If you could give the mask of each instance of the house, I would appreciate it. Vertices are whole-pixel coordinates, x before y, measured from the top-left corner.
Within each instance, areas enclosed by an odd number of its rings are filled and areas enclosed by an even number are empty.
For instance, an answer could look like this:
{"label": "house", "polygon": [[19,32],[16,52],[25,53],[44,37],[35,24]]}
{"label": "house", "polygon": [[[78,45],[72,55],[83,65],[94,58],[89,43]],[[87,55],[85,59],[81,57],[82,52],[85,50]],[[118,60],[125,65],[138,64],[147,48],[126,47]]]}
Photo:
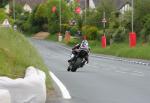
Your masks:
{"label": "house", "polygon": [[[48,1],[46,0],[15,0],[15,4],[20,4],[24,7],[23,8],[26,12],[30,12],[31,13],[33,8],[42,3]],[[13,0],[10,0],[10,2],[7,8],[9,7],[10,8],[14,7],[13,6]],[[8,8],[7,11],[8,13]],[[10,12],[10,11],[9,10],[9,12]]]}
{"label": "house", "polygon": [[8,3],[5,7],[5,13],[9,14],[9,8],[10,8]]}
{"label": "house", "polygon": [[120,13],[123,14],[127,11],[128,11],[132,10],[131,3],[130,2],[126,2],[126,3],[122,5],[119,9]]}
{"label": "house", "polygon": [[38,5],[42,3],[48,1],[46,0],[15,0],[16,3],[21,4],[25,6],[26,5],[30,6],[30,8],[33,8]]}
{"label": "house", "polygon": [[[119,13],[123,14],[127,11],[128,11],[132,9],[131,4],[132,3],[128,0],[112,0],[112,2],[115,2],[117,9],[121,12]],[[100,6],[100,4],[102,0],[80,0],[80,5],[82,9],[86,8],[84,7],[93,9],[96,8],[99,4]]]}
{"label": "house", "polygon": [[23,8],[24,10],[25,11],[31,13],[32,12],[32,8],[30,7],[31,6],[26,3]]}

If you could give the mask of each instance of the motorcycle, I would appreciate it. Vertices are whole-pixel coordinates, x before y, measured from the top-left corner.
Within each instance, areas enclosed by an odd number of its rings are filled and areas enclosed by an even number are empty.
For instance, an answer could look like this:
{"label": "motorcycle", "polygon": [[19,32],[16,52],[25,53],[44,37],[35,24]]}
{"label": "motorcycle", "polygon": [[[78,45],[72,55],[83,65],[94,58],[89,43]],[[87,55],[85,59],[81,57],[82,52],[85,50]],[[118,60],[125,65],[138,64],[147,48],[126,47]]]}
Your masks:
{"label": "motorcycle", "polygon": [[67,71],[69,71],[76,72],[78,68],[83,67],[86,61],[85,58],[88,54],[88,52],[86,50],[83,49],[79,50],[79,51],[69,63],[69,65]]}

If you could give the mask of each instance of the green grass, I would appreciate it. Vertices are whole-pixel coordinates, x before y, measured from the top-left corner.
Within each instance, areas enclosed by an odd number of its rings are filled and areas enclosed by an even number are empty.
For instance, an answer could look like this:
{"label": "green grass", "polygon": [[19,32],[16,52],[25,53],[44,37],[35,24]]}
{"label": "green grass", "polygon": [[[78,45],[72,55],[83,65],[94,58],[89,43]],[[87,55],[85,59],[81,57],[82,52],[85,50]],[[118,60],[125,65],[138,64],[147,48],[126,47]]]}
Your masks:
{"label": "green grass", "polygon": [[116,45],[116,43],[110,46],[105,47],[107,48],[102,48],[101,46],[101,42],[99,41],[100,42],[96,41],[97,42],[93,41],[90,41],[91,51],[95,53],[101,54],[112,55],[121,57],[134,58],[139,59],[143,59],[150,60],[150,52],[149,54],[150,49],[150,45],[148,44],[143,45],[139,43],[138,45],[137,43],[137,46],[133,48],[130,48],[128,43],[117,43]]}
{"label": "green grass", "polygon": [[0,76],[7,76],[11,78],[13,78],[24,77],[25,71],[27,67],[32,66],[33,66],[40,69],[46,73],[47,77],[46,84],[47,82],[47,88],[50,89],[52,88],[50,76],[48,74],[48,70],[43,61],[36,51],[34,47],[32,46],[31,45],[25,37],[21,34],[12,30],[13,29],[4,28],[0,28]]}
{"label": "green grass", "polygon": [[48,38],[46,39],[49,40],[54,41],[58,41],[57,34],[50,34]]}
{"label": "green grass", "polygon": [[[137,46],[133,48],[130,48],[128,42],[122,43],[114,43],[110,46],[105,47],[107,48],[102,48],[101,46],[101,42],[99,41],[89,41],[89,45],[91,49],[91,52],[99,54],[111,55],[116,56],[122,57],[131,58],[141,59],[150,60],[150,52],[149,54],[150,48],[150,44],[141,45],[143,44],[141,42],[137,44]],[[71,41],[67,44],[65,44],[72,47],[78,43],[80,43],[79,40],[75,39],[71,39]],[[54,35],[50,37],[49,40],[57,41],[56,36]],[[65,43],[64,41],[61,43]]]}

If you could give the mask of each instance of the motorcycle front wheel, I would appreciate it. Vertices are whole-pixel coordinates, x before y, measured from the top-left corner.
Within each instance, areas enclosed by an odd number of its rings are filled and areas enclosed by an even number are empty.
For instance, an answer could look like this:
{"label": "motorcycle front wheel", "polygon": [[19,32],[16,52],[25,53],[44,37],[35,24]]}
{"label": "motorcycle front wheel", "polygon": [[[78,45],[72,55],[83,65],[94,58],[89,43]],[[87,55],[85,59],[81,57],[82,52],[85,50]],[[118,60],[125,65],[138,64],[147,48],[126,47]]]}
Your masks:
{"label": "motorcycle front wheel", "polygon": [[72,72],[76,72],[77,68],[72,68],[71,70]]}

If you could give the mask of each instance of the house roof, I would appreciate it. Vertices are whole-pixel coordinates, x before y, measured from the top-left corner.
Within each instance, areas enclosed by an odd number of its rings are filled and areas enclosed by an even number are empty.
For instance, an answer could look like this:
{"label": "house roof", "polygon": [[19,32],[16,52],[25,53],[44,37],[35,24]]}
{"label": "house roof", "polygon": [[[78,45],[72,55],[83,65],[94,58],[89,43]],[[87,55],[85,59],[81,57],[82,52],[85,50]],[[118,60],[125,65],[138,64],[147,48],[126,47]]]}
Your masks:
{"label": "house roof", "polygon": [[48,0],[15,0],[17,4],[18,3],[23,5],[27,4],[32,8],[39,4],[44,2]]}
{"label": "house roof", "polygon": [[[117,9],[119,9],[123,7],[126,3],[130,3],[130,0],[112,0],[112,2],[115,2],[117,7]],[[87,1],[89,0],[80,0],[80,2],[81,8],[85,8],[85,1],[89,2]],[[101,3],[101,1],[103,0],[93,0],[93,1],[96,7],[97,6]]]}

